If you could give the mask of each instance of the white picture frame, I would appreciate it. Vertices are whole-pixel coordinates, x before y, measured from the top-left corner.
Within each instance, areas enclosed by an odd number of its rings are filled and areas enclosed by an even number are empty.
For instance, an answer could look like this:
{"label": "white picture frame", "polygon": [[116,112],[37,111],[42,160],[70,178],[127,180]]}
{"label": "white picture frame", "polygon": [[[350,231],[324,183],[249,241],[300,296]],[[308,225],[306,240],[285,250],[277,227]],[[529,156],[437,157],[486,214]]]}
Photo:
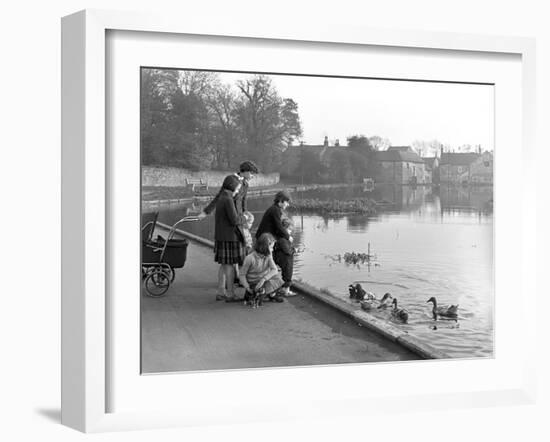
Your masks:
{"label": "white picture frame", "polygon": [[[208,424],[214,418],[208,405],[198,400],[196,391],[186,398],[187,406],[142,408],[138,411],[109,411],[108,397],[111,388],[108,374],[112,356],[108,339],[108,328],[111,320],[107,292],[109,285],[108,253],[110,206],[106,120],[109,116],[106,104],[109,91],[105,76],[107,59],[106,36],[108,32],[152,32],[167,35],[199,35],[290,42],[304,42],[374,47],[468,52],[482,58],[486,54],[505,54],[521,58],[521,129],[521,175],[527,177],[535,164],[534,128],[535,90],[535,48],[533,39],[458,34],[347,28],[342,26],[326,28],[300,27],[282,24],[219,22],[197,18],[191,22],[184,22],[174,17],[87,9],[62,19],[62,372],[62,424],[86,432]],[[237,418],[237,422],[346,414],[352,414],[361,402],[361,414],[376,410],[390,411],[495,405],[506,403],[533,403],[535,393],[534,341],[535,324],[524,314],[516,318],[524,345],[509,383],[484,387],[476,385],[469,391],[456,392],[431,390],[425,394],[400,394],[397,388],[373,399],[360,390],[351,394],[343,382],[341,396],[336,388],[327,393],[327,397],[312,396],[295,405],[276,403],[259,407],[255,413]],[[515,294],[518,311],[524,313],[536,302],[535,291],[535,194],[521,187],[517,191],[523,208],[514,219],[520,230],[517,246],[521,279],[514,280],[520,292]],[[339,372],[357,375],[364,367],[321,367],[324,376],[336,378]],[[285,370],[278,379],[303,376],[299,370]],[[241,405],[254,405],[255,397],[252,393],[241,398]],[[219,373],[209,377],[208,382],[221,382],[226,375]],[[416,373],[426,368],[411,363],[407,369]],[[272,373],[267,370],[256,374],[259,382]],[[465,367],[472,361],[465,361],[455,371]],[[242,372],[230,374],[233,378],[244,376]],[[177,382],[168,376],[165,383]],[[500,165],[495,161],[498,176]]]}

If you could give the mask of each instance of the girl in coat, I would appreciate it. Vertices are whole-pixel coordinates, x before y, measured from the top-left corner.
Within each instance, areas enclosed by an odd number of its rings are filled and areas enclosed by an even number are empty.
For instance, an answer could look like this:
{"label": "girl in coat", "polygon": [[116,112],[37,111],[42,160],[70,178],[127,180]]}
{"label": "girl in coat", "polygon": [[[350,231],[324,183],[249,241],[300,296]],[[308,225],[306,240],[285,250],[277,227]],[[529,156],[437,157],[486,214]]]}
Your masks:
{"label": "girl in coat", "polygon": [[242,235],[239,230],[242,224],[242,218],[237,212],[235,205],[234,196],[239,192],[241,185],[241,181],[236,177],[232,175],[226,177],[222,185],[222,188],[216,202],[215,221],[215,230],[214,261],[220,264],[220,272],[218,272],[218,293],[215,299],[230,302],[238,300],[234,292],[235,265],[241,265],[245,256],[245,251]]}

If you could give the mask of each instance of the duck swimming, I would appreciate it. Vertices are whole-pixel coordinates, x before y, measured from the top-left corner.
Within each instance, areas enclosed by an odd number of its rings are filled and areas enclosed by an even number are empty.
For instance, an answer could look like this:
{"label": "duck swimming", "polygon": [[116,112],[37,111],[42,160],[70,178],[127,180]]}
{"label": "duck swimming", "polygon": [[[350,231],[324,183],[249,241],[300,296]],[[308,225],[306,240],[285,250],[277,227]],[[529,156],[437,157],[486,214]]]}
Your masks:
{"label": "duck swimming", "polygon": [[351,299],[355,299],[357,301],[374,300],[375,298],[374,293],[365,291],[359,283],[358,282],[357,284],[348,286],[348,289],[350,296]]}
{"label": "duck swimming", "polygon": [[350,299],[352,299],[358,301],[362,300],[365,293],[366,293],[364,289],[362,288],[360,284],[350,284],[348,287],[349,295]]}
{"label": "duck swimming", "polygon": [[378,308],[382,309],[387,307],[389,300],[392,299],[391,295],[388,293],[385,294],[381,300],[377,300],[375,296],[372,292],[366,292],[364,298],[361,302],[361,308],[366,311],[369,311],[374,308]]}
{"label": "duck swimming", "polygon": [[397,298],[393,298],[392,305],[393,303],[393,308],[391,314],[393,318],[401,322],[406,323],[407,323],[409,318],[409,314],[405,309],[401,309],[397,307]]}
{"label": "duck swimming", "polygon": [[390,300],[393,299],[392,295],[388,292],[384,294],[377,308],[380,309],[386,309],[389,305]]}
{"label": "duck swimming", "polygon": [[458,320],[458,309],[459,305],[452,305],[438,306],[437,301],[435,297],[431,297],[427,302],[428,303],[432,302],[433,306],[432,311],[434,320],[438,320],[438,316]]}

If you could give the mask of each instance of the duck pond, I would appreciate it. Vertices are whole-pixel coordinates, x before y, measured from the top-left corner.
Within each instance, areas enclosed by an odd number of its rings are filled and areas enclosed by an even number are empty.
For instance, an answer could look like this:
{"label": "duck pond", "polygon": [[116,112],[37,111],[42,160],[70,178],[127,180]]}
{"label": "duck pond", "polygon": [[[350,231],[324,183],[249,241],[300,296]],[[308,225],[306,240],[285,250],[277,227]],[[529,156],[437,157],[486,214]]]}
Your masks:
{"label": "duck pond", "polygon": [[[494,300],[492,187],[377,186],[372,192],[359,186],[292,192],[293,200],[324,201],[347,201],[370,198],[378,202],[375,213],[351,213],[308,210],[304,212],[289,210],[294,226],[293,236],[296,249],[294,277],[352,303],[349,297],[348,284],[357,283],[380,299],[387,291],[398,300],[398,306],[409,311],[408,324],[397,322],[391,317],[390,310],[375,310],[368,313],[392,322],[454,358],[493,357],[493,312]],[[191,205],[179,205],[160,210],[159,221],[171,225],[184,216],[202,210],[201,202]],[[433,320],[431,303],[426,303],[430,297],[435,297],[439,305],[459,304],[458,320]],[[214,237],[214,217],[210,216],[201,222],[184,224],[185,230],[210,239]],[[272,195],[248,198],[248,208],[255,215],[254,231],[264,211],[272,204]],[[366,259],[369,249],[371,257]]]}

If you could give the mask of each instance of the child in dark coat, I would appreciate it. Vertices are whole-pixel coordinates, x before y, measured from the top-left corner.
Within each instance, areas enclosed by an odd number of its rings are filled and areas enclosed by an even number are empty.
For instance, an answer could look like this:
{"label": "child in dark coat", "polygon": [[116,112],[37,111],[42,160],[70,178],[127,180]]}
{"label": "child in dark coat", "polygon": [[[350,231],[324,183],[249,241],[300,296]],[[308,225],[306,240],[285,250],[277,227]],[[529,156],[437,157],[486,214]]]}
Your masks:
{"label": "child in dark coat", "polygon": [[289,289],[292,283],[293,269],[293,260],[295,252],[295,249],[292,244],[293,239],[291,235],[292,231],[292,222],[287,218],[283,218],[282,223],[288,234],[288,239],[284,237],[278,237],[274,248],[273,255],[274,262],[280,267],[284,284],[282,288],[282,294],[287,297],[297,295]]}

